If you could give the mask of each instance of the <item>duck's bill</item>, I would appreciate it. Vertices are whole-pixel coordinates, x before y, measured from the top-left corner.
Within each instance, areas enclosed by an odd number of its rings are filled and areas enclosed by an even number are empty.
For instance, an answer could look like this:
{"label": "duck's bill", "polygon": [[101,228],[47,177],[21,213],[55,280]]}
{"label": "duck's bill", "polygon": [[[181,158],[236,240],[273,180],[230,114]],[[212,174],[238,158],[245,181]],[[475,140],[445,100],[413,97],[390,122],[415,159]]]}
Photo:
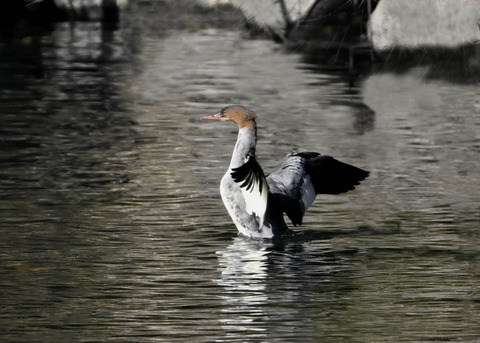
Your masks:
{"label": "duck's bill", "polygon": [[208,116],[205,116],[200,119],[220,120],[222,119],[221,113],[216,113],[216,114]]}

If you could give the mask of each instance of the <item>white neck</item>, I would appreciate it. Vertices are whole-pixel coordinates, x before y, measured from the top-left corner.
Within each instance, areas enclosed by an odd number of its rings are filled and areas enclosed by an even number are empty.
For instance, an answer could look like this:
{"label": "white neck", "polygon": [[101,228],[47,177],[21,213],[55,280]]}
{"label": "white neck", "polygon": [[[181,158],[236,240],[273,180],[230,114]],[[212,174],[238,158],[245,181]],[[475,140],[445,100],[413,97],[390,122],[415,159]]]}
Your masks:
{"label": "white neck", "polygon": [[233,152],[231,161],[230,165],[230,169],[239,167],[245,163],[245,159],[248,154],[255,155],[255,150],[257,139],[256,126],[250,126],[239,129],[238,135],[235,147]]}

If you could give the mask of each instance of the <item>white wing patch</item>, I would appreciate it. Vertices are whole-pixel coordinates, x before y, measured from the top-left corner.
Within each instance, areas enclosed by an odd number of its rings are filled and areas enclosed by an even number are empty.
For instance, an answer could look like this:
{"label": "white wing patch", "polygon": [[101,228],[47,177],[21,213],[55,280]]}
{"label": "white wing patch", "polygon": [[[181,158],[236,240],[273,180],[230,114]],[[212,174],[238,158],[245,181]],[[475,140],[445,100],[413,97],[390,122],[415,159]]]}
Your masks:
{"label": "white wing patch", "polygon": [[313,183],[312,183],[310,175],[306,174],[305,175],[303,179],[303,183],[300,189],[301,199],[302,202],[304,207],[304,211],[306,211],[313,203],[315,199],[316,195],[316,194]]}
{"label": "white wing patch", "polygon": [[251,215],[255,215],[257,218],[258,216],[259,228],[263,227],[264,218],[267,206],[268,194],[268,188],[266,185],[266,181],[260,183],[255,181],[250,190],[247,189],[247,187],[240,187],[246,203],[246,211]]}
{"label": "white wing patch", "polygon": [[268,202],[268,185],[262,169],[261,168],[258,163],[252,155],[247,155],[245,164],[237,168],[232,168],[231,176],[236,183],[240,183],[240,188],[245,201],[247,214],[256,216],[259,224],[259,230],[263,225]]}

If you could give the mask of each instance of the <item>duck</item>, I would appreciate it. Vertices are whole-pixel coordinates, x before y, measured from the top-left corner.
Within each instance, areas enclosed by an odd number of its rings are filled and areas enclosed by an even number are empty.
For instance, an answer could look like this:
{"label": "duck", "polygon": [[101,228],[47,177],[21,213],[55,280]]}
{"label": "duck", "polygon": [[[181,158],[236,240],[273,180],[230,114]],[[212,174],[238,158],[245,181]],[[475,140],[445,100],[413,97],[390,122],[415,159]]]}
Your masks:
{"label": "duck", "polygon": [[293,152],[287,155],[275,171],[266,175],[255,157],[257,141],[257,128],[255,112],[241,105],[232,105],[223,108],[220,112],[202,117],[201,119],[234,122],[238,127],[238,134],[228,169],[220,181],[220,194],[223,202],[240,235],[255,238],[270,239],[293,234],[292,230],[288,227],[285,218],[285,214],[294,226],[302,225],[304,214],[313,204],[318,194],[339,194],[353,190],[362,181],[369,176],[369,172],[338,160],[330,156],[311,151]]}

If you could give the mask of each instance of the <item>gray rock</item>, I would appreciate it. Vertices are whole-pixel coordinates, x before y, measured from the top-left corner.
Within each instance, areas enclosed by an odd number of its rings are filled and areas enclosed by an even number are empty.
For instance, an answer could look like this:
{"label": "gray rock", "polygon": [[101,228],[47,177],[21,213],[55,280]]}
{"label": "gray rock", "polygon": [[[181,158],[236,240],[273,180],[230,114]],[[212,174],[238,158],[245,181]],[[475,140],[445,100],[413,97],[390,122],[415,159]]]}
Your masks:
{"label": "gray rock", "polygon": [[414,49],[427,47],[440,47],[453,48],[479,42],[480,38],[479,22],[480,18],[480,0],[475,0],[381,0],[372,14],[369,23],[369,34],[374,50],[383,51],[399,48]]}

